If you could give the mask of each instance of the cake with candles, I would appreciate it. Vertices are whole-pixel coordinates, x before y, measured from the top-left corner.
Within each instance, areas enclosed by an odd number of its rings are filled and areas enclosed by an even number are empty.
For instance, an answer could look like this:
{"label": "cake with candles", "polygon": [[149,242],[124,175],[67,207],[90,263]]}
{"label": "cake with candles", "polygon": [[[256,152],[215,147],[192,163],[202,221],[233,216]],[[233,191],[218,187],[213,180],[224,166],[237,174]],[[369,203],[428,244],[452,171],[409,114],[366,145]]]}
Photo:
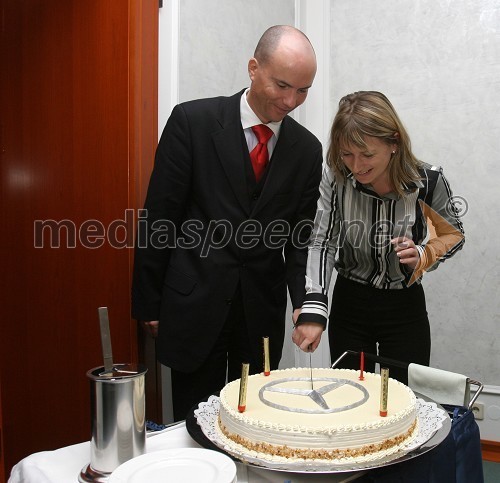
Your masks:
{"label": "cake with candles", "polygon": [[[333,464],[355,464],[373,461],[395,453],[410,442],[418,434],[417,402],[414,394],[407,386],[387,376],[346,369],[312,369],[291,368],[253,375],[227,384],[220,393],[220,403],[217,430],[227,449],[272,461],[327,461]],[[244,383],[242,401],[242,379]]]}

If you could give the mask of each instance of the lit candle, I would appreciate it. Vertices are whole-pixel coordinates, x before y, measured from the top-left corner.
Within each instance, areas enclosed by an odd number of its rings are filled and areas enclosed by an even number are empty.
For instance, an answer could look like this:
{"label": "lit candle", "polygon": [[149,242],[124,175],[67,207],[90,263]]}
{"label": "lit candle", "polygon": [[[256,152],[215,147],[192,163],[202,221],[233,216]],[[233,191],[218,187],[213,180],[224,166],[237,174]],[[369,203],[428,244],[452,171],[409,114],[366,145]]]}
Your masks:
{"label": "lit candle", "polygon": [[249,363],[242,363],[242,369],[240,383],[239,395],[238,412],[244,412],[246,408],[246,402],[247,388],[249,372]]}
{"label": "lit candle", "polygon": [[264,373],[265,377],[270,375],[270,371],[269,350],[269,337],[263,337],[263,346],[264,366]]}
{"label": "lit candle", "polygon": [[388,412],[387,410],[388,406],[388,388],[389,368],[381,368],[380,372],[381,380],[380,404],[380,417],[386,417]]}
{"label": "lit candle", "polygon": [[359,380],[364,380],[364,351],[361,351],[360,356],[360,373]]}

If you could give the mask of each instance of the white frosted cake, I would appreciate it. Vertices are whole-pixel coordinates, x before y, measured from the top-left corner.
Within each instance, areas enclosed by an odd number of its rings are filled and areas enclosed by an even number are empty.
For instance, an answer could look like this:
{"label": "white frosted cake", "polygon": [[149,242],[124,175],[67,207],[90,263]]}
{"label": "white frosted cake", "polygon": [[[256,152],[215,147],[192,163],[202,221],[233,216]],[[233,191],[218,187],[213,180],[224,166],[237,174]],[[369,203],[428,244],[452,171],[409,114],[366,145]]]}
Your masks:
{"label": "white frosted cake", "polygon": [[371,461],[393,453],[411,440],[417,432],[417,412],[415,395],[407,386],[389,377],[388,391],[387,416],[380,416],[381,379],[379,374],[364,373],[364,380],[359,380],[359,371],[339,369],[313,369],[313,388],[311,388],[310,369],[292,369],[272,371],[268,377],[261,374],[249,376],[248,380],[246,406],[243,412],[238,411],[240,380],[233,381],[224,387],[220,394],[220,403],[218,427],[229,446],[240,452],[244,451],[266,455],[276,458],[354,462]]}

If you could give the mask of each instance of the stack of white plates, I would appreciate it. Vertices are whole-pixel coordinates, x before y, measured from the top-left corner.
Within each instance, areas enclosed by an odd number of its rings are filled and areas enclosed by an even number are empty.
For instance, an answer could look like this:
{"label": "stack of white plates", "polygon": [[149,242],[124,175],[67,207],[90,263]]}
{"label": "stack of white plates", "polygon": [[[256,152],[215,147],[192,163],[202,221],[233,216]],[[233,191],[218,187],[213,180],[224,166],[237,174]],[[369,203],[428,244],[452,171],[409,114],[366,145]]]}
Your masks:
{"label": "stack of white plates", "polygon": [[194,483],[235,483],[237,470],[233,460],[220,452],[198,448],[180,448],[176,449],[163,450],[145,454],[132,459],[119,466],[110,476],[109,483],[160,483],[171,482]]}

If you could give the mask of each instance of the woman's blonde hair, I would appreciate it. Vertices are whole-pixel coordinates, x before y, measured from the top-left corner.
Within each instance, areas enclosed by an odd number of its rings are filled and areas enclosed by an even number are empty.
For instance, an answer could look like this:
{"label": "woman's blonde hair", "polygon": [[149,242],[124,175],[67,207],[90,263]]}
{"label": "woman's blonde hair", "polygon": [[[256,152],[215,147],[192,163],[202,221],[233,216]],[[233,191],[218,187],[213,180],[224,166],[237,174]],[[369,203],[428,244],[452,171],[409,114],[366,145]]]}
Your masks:
{"label": "woman's blonde hair", "polygon": [[421,178],[417,169],[423,164],[412,154],[410,139],[393,106],[384,94],[374,91],[360,91],[348,95],[342,98],[339,103],[339,109],[335,117],[331,128],[329,148],[327,154],[327,163],[334,171],[337,177],[344,179],[351,173],[341,159],[341,147],[355,146],[361,149],[368,149],[365,140],[365,136],[376,137],[390,145],[396,144],[397,148],[389,163],[389,177],[395,191],[400,195],[405,195],[404,188]]}

